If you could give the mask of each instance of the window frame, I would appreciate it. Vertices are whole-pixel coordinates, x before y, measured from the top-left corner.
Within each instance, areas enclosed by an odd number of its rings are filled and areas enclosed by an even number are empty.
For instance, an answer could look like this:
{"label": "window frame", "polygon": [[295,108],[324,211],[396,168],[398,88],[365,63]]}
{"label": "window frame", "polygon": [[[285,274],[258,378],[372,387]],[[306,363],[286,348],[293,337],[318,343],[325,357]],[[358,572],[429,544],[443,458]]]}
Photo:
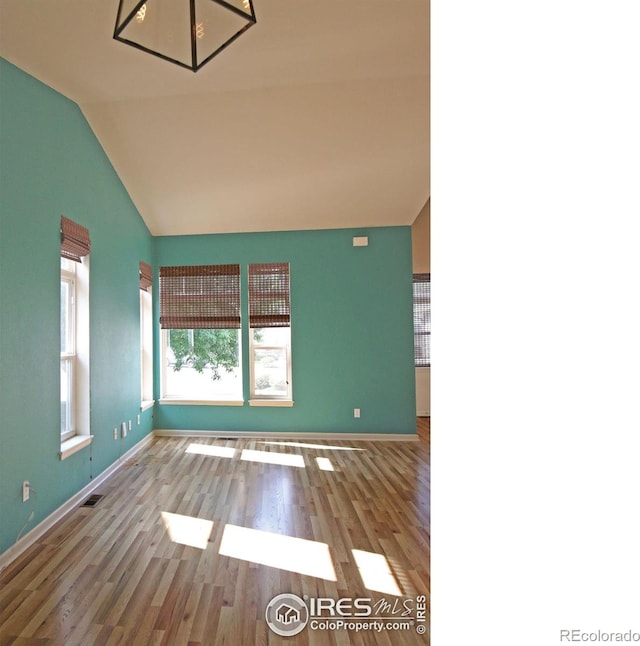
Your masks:
{"label": "window frame", "polygon": [[[290,308],[290,263],[249,263],[245,275],[240,263],[222,265],[168,266],[159,266],[160,340],[160,405],[207,405],[244,406],[248,394],[249,406],[293,406],[292,357],[292,342]],[[171,329],[191,330],[200,329],[238,329],[238,368],[241,387],[239,398],[215,397],[211,398],[189,397],[187,393],[180,395],[167,392],[168,362],[168,354],[170,346],[169,333]],[[203,306],[204,316],[200,316],[196,306],[194,318],[187,318],[180,312],[181,306],[175,307],[175,298],[200,296],[212,298],[216,296],[206,285],[200,290],[194,288],[190,281],[194,276],[205,283],[208,275],[238,275],[240,279],[236,313],[230,313],[217,319],[229,321],[233,325],[234,318],[237,314],[238,326],[233,328],[211,325],[216,319],[216,309]],[[251,267],[270,266],[278,273],[277,269],[286,266],[285,278],[286,282],[286,305],[281,305],[274,311],[254,311],[258,315],[252,323],[252,296]],[[255,378],[255,362],[256,350],[271,349],[283,351],[285,355],[287,392],[283,394],[268,395],[256,393]],[[270,327],[277,327],[289,330],[286,343],[280,344],[254,342],[255,330]],[[198,324],[197,328],[177,325],[191,320]],[[273,292],[282,302],[283,290],[281,285]],[[220,294],[231,298],[230,303],[236,302],[228,288]],[[166,277],[169,287],[167,293],[163,292],[163,281]],[[249,315],[246,319],[242,314],[247,306]],[[262,292],[256,299],[264,298],[265,290],[257,290]],[[248,380],[245,375],[248,363]],[[185,309],[192,307],[185,302]]]}
{"label": "window frame", "polygon": [[[91,444],[93,437],[91,433],[90,403],[90,258],[88,254],[77,260],[66,259],[62,256],[61,261],[67,260],[75,275],[74,328],[73,389],[71,395],[74,420],[72,429],[64,433],[60,432],[60,449],[59,456],[62,461]],[[63,262],[60,266],[61,283],[62,282]]]}
{"label": "window frame", "polygon": [[[249,357],[250,379],[250,405],[257,405],[263,402],[293,402],[292,387],[291,337],[291,326],[283,326],[279,329],[287,329],[289,332],[288,339],[288,343],[279,345],[270,344],[264,344],[260,342],[255,342],[254,332],[265,328],[249,328]],[[256,392],[255,350],[283,350],[285,354],[287,392],[283,395],[269,395]]]}
{"label": "window frame", "polygon": [[[431,351],[430,347],[431,327],[431,298],[430,273],[418,273],[413,275],[413,280],[412,284],[414,337],[414,364],[416,368],[431,368]],[[418,348],[424,343],[424,348],[425,360],[423,361],[418,359]],[[424,294],[418,293],[416,286],[425,284]]]}
{"label": "window frame", "polygon": [[[244,383],[241,302],[242,297],[241,282],[241,266],[238,262],[214,265],[172,266],[160,266],[159,271],[159,281],[160,325],[161,329],[160,352],[161,368],[160,372],[161,394],[160,404],[244,405]],[[168,370],[169,333],[171,329],[189,330],[193,333],[197,330],[237,330],[238,350],[239,398],[231,394],[206,398],[198,397],[194,398],[185,393],[179,395],[167,392]]]}
{"label": "window frame", "polygon": [[[60,428],[60,440],[64,442],[77,435],[76,420],[77,397],[76,378],[77,341],[76,336],[77,325],[76,314],[76,263],[61,256],[60,261],[60,283],[68,285],[66,309],[66,333],[65,345],[66,353],[60,348],[60,357],[61,367],[60,374],[62,388],[63,371],[62,365],[66,363],[67,387],[67,404],[65,429]],[[62,309],[62,289],[60,305]]]}
{"label": "window frame", "polygon": [[151,287],[146,290],[139,290],[140,294],[140,359],[141,399],[141,411],[149,407],[154,403],[153,394],[153,327],[152,296]]}
{"label": "window frame", "polygon": [[[289,262],[270,262],[268,263],[249,263],[247,269],[247,282],[249,321],[248,325],[249,347],[249,404],[253,406],[293,406],[291,303],[291,266]],[[285,350],[287,392],[281,395],[272,395],[256,392],[256,350]],[[266,330],[271,328],[288,329],[287,343],[282,344],[255,342],[255,330]],[[275,280],[260,281],[261,276],[273,277]],[[273,285],[273,289],[264,288],[264,283]]]}
{"label": "window frame", "polygon": [[[244,395],[242,386],[243,380],[243,368],[242,337],[241,330],[238,330],[238,364],[240,389],[239,393],[239,397],[227,396],[222,396],[206,398],[167,393],[167,372],[170,368],[167,355],[169,347],[169,334],[172,329],[161,329],[160,357],[161,365],[160,377],[161,387],[161,404],[192,404],[211,405],[238,406],[244,404]],[[179,328],[185,329],[193,334],[197,330],[192,328]],[[222,329],[233,329],[231,328],[219,328]]]}

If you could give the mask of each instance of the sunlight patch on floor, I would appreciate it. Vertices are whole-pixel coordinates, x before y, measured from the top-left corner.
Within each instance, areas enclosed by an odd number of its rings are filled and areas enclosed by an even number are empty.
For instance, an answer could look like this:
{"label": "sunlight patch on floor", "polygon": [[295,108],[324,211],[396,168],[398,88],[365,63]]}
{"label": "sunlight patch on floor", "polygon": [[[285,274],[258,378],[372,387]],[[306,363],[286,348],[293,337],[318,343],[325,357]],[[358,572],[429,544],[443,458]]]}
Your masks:
{"label": "sunlight patch on floor", "polygon": [[334,471],[333,465],[329,459],[325,457],[315,457],[318,466],[321,470],[328,471]]}
{"label": "sunlight patch on floor", "polygon": [[324,543],[248,528],[227,524],[224,530],[219,551],[219,555],[231,557],[331,581],[337,580],[328,545]]}
{"label": "sunlight patch on floor", "polygon": [[[420,593],[420,594],[424,594],[424,589],[419,592],[416,590],[412,582],[405,569],[403,568],[398,559],[392,556],[386,556],[389,564],[399,586],[403,592],[404,596],[415,596]],[[424,554],[427,561],[429,558],[428,554]]]}
{"label": "sunlight patch on floor", "polygon": [[289,441],[265,441],[261,443],[271,445],[288,446],[317,449],[324,449],[348,451],[364,451],[365,449],[358,448],[319,444],[305,443]]}
{"label": "sunlight patch on floor", "polygon": [[276,453],[272,452],[243,449],[240,459],[248,461],[298,467],[304,468],[305,465],[303,456],[295,454]]}
{"label": "sunlight patch on floor", "polygon": [[188,446],[185,452],[189,453],[228,458],[233,458],[237,449],[232,447],[209,445],[193,443]]}
{"label": "sunlight patch on floor", "polygon": [[366,588],[370,590],[398,596],[402,596],[401,592],[390,568],[387,558],[383,555],[361,550],[352,549],[352,552],[358,566],[361,578]]}
{"label": "sunlight patch on floor", "polygon": [[201,549],[206,549],[213,526],[213,521],[162,511],[161,514],[166,529],[171,541]]}

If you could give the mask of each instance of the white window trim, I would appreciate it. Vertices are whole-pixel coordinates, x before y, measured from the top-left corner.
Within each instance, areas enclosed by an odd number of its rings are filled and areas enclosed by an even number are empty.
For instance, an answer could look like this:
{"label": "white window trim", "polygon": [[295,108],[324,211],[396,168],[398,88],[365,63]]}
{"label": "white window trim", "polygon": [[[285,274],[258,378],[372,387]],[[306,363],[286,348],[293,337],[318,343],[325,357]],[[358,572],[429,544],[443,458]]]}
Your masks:
{"label": "white window trim", "polygon": [[[292,372],[291,349],[290,345],[279,345],[254,343],[254,335],[253,333],[256,328],[249,328],[249,358],[250,380],[250,398],[249,402],[251,406],[257,406],[261,405],[268,406],[293,406],[292,389]],[[286,358],[287,370],[287,391],[285,395],[278,396],[270,395],[258,395],[255,391],[255,362],[254,353],[256,349],[265,349],[284,350]],[[292,329],[289,327],[289,335]]]}
{"label": "white window trim", "polygon": [[94,435],[76,435],[61,443],[60,455],[60,459],[63,460],[91,444],[93,440]]}
{"label": "white window trim", "polygon": [[140,351],[141,373],[141,410],[146,410],[153,405],[153,329],[152,300],[151,287],[148,291],[140,290]]}
{"label": "white window trim", "polygon": [[75,367],[76,359],[75,354],[68,353],[62,354],[60,358],[61,364],[65,361],[68,365],[68,370],[70,374],[68,390],[71,391],[68,414],[70,418],[70,429],[60,434],[61,442],[68,440],[76,435],[75,424],[76,415],[75,412],[76,398],[75,375],[76,372]]}
{"label": "white window trim", "polygon": [[[70,424],[69,430],[60,433],[61,443],[76,435],[76,402],[77,398],[75,385],[76,341],[76,281],[75,266],[71,264],[71,261],[61,261],[60,282],[64,282],[69,284],[69,299],[67,305],[67,337],[65,345],[68,351],[64,353],[61,351],[60,356],[61,368],[64,361],[68,366],[67,373],[69,376],[69,383],[68,387],[69,395],[69,406],[67,413]],[[68,263],[74,269],[68,269],[63,266]]]}
{"label": "white window trim", "polygon": [[90,358],[89,337],[90,333],[89,318],[89,256],[85,256],[81,263],[74,264],[75,272],[75,343],[73,411],[75,418],[73,434],[60,435],[60,459],[63,460],[91,444],[93,437],[90,432]]}
{"label": "white window trim", "polygon": [[[167,369],[166,360],[166,352],[168,340],[168,329],[161,329],[161,346],[160,350],[161,358],[161,372],[160,376],[161,384],[161,397],[158,402],[162,405],[198,405],[221,406],[243,406],[245,402],[243,398],[239,399],[219,398],[221,399],[195,399],[186,397],[170,396],[165,396],[166,388],[166,373]],[[239,362],[240,368],[242,371],[242,347],[241,343],[242,337],[239,330],[238,338],[240,346],[239,351]]]}
{"label": "white window trim", "polygon": [[289,399],[252,399],[248,401],[250,406],[275,407],[294,407],[294,401]]}
{"label": "white window trim", "polygon": [[244,406],[244,400],[203,400],[191,399],[169,398],[162,398],[158,401],[160,405],[195,405],[218,406]]}

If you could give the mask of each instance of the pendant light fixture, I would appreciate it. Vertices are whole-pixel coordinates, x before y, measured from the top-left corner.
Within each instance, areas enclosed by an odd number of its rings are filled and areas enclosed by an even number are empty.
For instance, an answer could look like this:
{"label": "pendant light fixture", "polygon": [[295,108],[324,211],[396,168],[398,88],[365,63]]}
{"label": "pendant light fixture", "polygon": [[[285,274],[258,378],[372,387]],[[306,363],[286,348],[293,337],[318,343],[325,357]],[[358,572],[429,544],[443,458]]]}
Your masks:
{"label": "pendant light fixture", "polygon": [[120,0],[113,38],[148,53],[196,72],[257,22],[252,0]]}

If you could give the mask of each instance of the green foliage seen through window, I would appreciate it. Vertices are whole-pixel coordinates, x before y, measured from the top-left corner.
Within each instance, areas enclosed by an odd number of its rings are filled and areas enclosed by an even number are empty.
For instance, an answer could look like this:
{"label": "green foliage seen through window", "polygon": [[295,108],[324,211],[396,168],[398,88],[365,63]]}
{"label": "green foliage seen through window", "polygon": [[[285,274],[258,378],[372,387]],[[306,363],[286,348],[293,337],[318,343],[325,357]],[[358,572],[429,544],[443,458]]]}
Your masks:
{"label": "green foliage seen through window", "polygon": [[[212,380],[221,379],[220,370],[223,369],[229,372],[239,367],[239,346],[237,329],[168,329],[169,344],[174,356],[175,362],[172,367],[174,371],[180,371],[183,366],[193,367],[197,372],[202,373],[206,367],[212,370]],[[262,336],[256,331],[257,341]]]}

